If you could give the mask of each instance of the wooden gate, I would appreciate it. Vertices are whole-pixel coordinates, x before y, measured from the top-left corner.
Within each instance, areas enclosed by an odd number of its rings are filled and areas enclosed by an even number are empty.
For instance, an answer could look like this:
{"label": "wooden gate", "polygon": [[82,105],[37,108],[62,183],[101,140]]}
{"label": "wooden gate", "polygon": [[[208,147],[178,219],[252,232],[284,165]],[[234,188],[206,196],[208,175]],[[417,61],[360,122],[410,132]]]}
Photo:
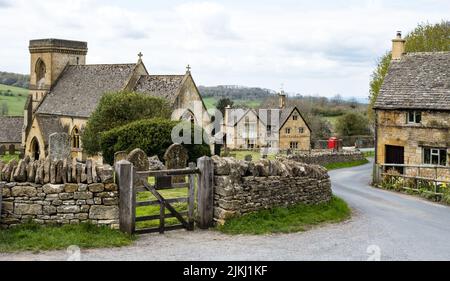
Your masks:
{"label": "wooden gate", "polygon": [[[153,228],[135,229],[135,233],[139,234],[156,232],[163,233],[169,230],[183,229],[194,230],[195,187],[196,178],[199,173],[199,169],[192,163],[189,168],[183,169],[152,171],[136,172],[138,182],[144,185],[137,188],[137,191],[148,191],[158,200],[136,202],[136,207],[141,207],[159,205],[159,215],[143,216],[135,218],[135,222],[144,222],[159,219],[159,227]],[[187,197],[166,199],[160,191],[180,188],[188,188]],[[188,211],[184,212],[177,211],[173,204],[178,203],[187,203],[188,207]],[[164,220],[168,218],[176,218],[180,224],[167,226]],[[182,177],[181,183],[175,183],[174,179]],[[155,178],[154,184],[150,184],[148,178]],[[171,213],[166,215],[166,208]],[[187,176],[187,181],[184,180]]]}
{"label": "wooden gate", "polygon": [[[198,158],[198,167],[192,162],[188,168],[182,169],[163,170],[155,171],[136,171],[131,163],[125,160],[117,162],[115,167],[116,177],[116,181],[119,187],[120,197],[119,209],[120,229],[124,232],[131,234],[138,234],[159,232],[161,234],[169,230],[181,229],[194,230],[194,224],[203,229],[210,227],[213,222],[213,183],[214,171],[212,158],[207,157]],[[136,216],[136,208],[147,206],[159,206],[159,214],[153,215]],[[165,198],[163,192],[167,190],[181,188],[187,188],[187,196],[179,198]],[[159,226],[139,229],[135,228],[137,223],[159,220]],[[153,200],[137,201],[137,194],[140,192],[150,192],[154,198]],[[176,209],[174,205],[178,203],[187,203],[187,211],[183,212]],[[178,224],[168,226],[165,221],[169,218],[175,218]],[[149,183],[149,178],[155,178],[153,182]],[[197,186],[197,197],[195,195],[196,188]],[[197,204],[194,200],[197,198]]]}

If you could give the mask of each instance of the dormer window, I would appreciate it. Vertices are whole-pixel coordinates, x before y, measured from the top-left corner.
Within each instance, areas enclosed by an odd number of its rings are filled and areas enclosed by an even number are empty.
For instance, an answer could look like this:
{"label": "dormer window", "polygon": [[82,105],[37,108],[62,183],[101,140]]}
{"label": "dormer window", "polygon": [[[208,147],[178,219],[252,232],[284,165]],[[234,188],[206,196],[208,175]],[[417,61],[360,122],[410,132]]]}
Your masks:
{"label": "dormer window", "polygon": [[298,115],[293,115],[293,120],[296,121],[298,120]]}
{"label": "dormer window", "polygon": [[419,111],[408,111],[407,116],[407,123],[413,124],[417,124],[421,123],[421,112]]}

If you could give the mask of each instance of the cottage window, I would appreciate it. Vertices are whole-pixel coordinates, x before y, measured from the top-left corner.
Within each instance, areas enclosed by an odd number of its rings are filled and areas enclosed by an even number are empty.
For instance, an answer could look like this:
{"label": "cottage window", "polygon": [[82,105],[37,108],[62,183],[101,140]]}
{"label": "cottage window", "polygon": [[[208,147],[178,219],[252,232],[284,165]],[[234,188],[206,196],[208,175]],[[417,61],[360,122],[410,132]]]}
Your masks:
{"label": "cottage window", "polygon": [[421,112],[419,111],[409,111],[407,114],[407,122],[410,123],[421,123]]}
{"label": "cottage window", "polygon": [[298,128],[298,130],[299,134],[303,134],[304,133],[304,129],[305,128],[302,127]]}
{"label": "cottage window", "polygon": [[290,149],[298,149],[298,142],[290,142]]}
{"label": "cottage window", "polygon": [[423,148],[423,163],[425,164],[436,165],[440,165],[444,166],[447,164],[447,160],[446,153],[447,155],[446,149],[432,148]]}
{"label": "cottage window", "polygon": [[291,128],[286,128],[285,131],[285,132],[288,136],[291,132]]}
{"label": "cottage window", "polygon": [[293,115],[293,120],[296,121],[298,120],[298,116],[297,115]]}

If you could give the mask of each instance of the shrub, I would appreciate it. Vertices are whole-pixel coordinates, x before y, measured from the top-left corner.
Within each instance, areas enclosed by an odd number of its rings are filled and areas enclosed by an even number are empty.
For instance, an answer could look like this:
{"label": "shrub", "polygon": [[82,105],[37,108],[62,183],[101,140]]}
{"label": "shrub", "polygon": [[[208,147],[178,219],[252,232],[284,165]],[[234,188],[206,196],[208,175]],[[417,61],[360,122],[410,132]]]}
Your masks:
{"label": "shrub", "polygon": [[101,99],[96,109],[92,114],[88,121],[86,128],[82,134],[83,149],[89,154],[93,155],[101,151],[101,149],[98,136],[102,133],[112,129],[129,123],[138,120],[154,118],[170,118],[171,112],[171,108],[167,101],[162,99],[142,94],[131,92],[118,92],[114,93],[106,93]]}
{"label": "shrub", "polygon": [[[139,148],[145,151],[149,156],[156,155],[162,159],[166,150],[172,143],[171,136],[172,130],[180,121],[172,121],[159,118],[136,121],[120,127],[115,128],[102,134],[100,138],[100,145],[104,160],[109,163],[113,163],[114,159],[114,154],[119,151],[125,151],[129,152],[134,149]],[[200,157],[205,155],[210,156],[210,149],[208,144],[196,145],[192,144],[183,145],[188,149],[190,161],[195,161]],[[203,130],[198,127],[194,127],[193,130]],[[191,135],[193,139],[194,134]]]}

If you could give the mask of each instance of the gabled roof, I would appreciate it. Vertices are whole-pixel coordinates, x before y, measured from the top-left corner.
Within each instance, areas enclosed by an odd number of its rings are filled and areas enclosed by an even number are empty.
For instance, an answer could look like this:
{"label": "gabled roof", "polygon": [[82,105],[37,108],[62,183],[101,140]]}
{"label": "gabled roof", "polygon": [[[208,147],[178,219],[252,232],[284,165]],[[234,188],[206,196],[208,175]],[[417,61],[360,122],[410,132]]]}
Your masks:
{"label": "gabled roof", "polygon": [[59,118],[56,117],[58,116],[41,115],[36,118],[40,129],[41,130],[45,145],[46,145],[50,144],[48,140],[50,135],[54,133],[66,133],[68,132],[68,128],[64,128],[61,124]]}
{"label": "gabled roof", "polygon": [[142,75],[138,81],[134,89],[137,92],[148,94],[153,96],[162,98],[167,100],[173,103],[178,96],[185,77],[185,75]]}
{"label": "gabled roof", "polygon": [[100,65],[68,65],[53,88],[50,93],[43,100],[37,111],[38,114],[45,114],[82,117],[87,118],[93,112],[104,93],[123,90],[128,82],[137,64],[104,64]]}
{"label": "gabled roof", "polygon": [[[310,131],[311,130],[305,119],[303,117],[297,107],[293,106],[294,107],[289,107],[281,109],[262,109],[254,110],[256,109],[238,110],[240,109],[234,111],[233,110],[234,114],[229,114],[228,117],[227,124],[232,124],[233,127],[237,125],[248,113],[253,112],[261,122],[265,125],[271,125],[272,119],[273,114],[279,114],[279,122],[280,127],[278,129],[280,130],[295,110],[299,113],[300,116],[303,120]],[[260,116],[263,114],[265,116]]]}
{"label": "gabled roof", "polygon": [[450,110],[450,52],[420,52],[406,54],[399,60],[392,61],[376,102],[374,108],[377,109],[414,109],[437,110]]}
{"label": "gabled roof", "polygon": [[24,119],[25,118],[21,117],[5,116],[7,117],[0,117],[0,143],[21,143],[22,139],[22,128],[24,123]]}

